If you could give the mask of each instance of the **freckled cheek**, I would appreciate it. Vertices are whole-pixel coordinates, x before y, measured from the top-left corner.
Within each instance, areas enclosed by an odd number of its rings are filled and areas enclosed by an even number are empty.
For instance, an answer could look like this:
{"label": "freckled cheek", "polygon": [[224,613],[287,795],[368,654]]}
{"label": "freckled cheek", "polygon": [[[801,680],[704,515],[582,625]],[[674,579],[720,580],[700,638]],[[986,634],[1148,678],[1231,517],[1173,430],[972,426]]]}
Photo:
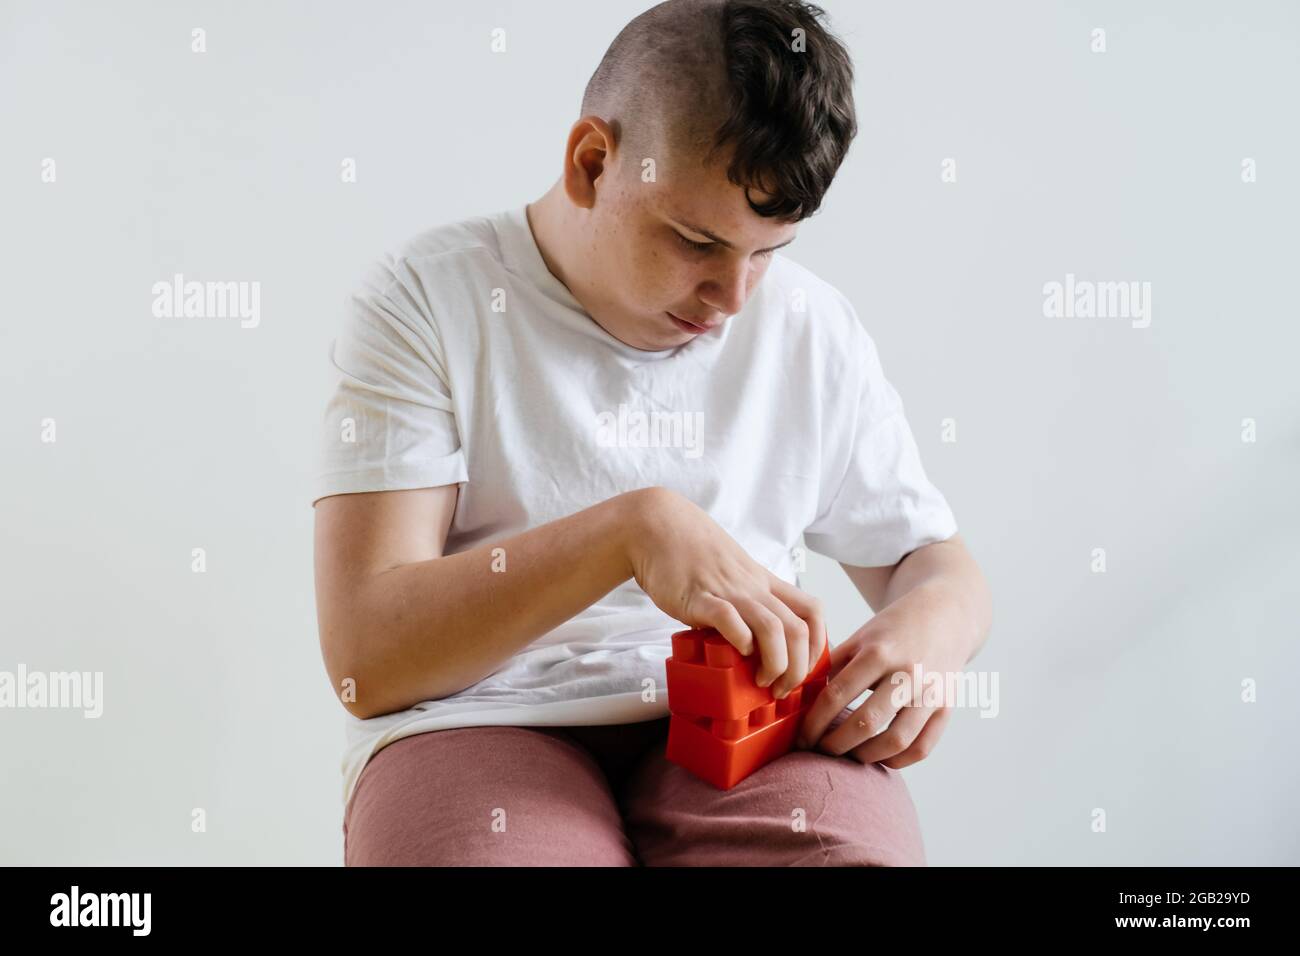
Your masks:
{"label": "freckled cheek", "polygon": [[643,268],[639,270],[636,282],[648,297],[660,303],[668,302],[679,305],[685,292],[693,288],[692,271],[689,266],[663,253],[653,253],[644,260]]}

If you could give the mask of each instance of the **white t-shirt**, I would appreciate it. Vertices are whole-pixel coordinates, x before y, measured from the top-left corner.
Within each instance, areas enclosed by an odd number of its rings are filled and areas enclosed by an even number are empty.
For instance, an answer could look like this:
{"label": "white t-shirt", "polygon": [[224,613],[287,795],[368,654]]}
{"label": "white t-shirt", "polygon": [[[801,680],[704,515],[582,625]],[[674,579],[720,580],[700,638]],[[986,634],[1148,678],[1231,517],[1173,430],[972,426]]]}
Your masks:
{"label": "white t-shirt", "polygon": [[[674,489],[700,506],[757,561],[792,584],[800,546],[857,567],[891,565],[920,546],[950,538],[958,529],[945,498],[926,478],[899,396],[883,375],[874,345],[845,296],[801,266],[777,253],[741,312],[679,347],[654,352],[631,348],[605,331],[546,267],[522,207],[429,229],[374,262],[348,301],[342,329],[330,348],[338,379],[326,409],[313,503],[326,495],[459,484],[459,498],[444,551],[455,553],[505,539],[632,489],[657,485]],[[369,720],[345,715],[344,801],[373,752],[407,735],[464,726],[606,724],[651,720],[668,714],[664,661],[671,654],[670,635],[685,626],[659,610],[634,581],[628,581],[564,624],[531,642],[494,674],[454,695]]]}

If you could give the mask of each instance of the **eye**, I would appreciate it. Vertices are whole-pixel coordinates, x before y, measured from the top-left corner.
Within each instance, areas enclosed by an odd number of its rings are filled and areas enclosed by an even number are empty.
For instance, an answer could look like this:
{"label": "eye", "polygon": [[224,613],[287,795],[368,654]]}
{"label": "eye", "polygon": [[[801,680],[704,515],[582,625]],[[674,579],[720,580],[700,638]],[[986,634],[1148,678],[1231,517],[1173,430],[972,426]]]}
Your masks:
{"label": "eye", "polygon": [[697,252],[703,252],[708,250],[715,244],[711,243],[701,243],[690,240],[678,233],[674,229],[674,234],[679,242],[687,248]]}
{"label": "eye", "polygon": [[[678,233],[674,229],[674,235],[680,244],[695,252],[705,252],[714,247],[717,243],[701,243],[690,240]],[[764,259],[769,258],[775,253],[775,249],[762,251],[754,254],[757,258]]]}

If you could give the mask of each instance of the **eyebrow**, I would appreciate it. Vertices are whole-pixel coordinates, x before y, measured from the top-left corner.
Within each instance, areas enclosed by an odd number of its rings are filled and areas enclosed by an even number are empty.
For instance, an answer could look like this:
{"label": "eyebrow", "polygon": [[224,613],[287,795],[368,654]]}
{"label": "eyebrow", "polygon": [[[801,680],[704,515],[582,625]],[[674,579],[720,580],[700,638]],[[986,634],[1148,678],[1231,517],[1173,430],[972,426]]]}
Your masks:
{"label": "eyebrow", "polygon": [[[736,248],[732,243],[708,230],[693,224],[679,217],[668,217],[672,221],[688,230],[705,236],[714,242],[730,249]],[[776,246],[759,250],[760,253],[774,252],[792,243],[797,235]]]}

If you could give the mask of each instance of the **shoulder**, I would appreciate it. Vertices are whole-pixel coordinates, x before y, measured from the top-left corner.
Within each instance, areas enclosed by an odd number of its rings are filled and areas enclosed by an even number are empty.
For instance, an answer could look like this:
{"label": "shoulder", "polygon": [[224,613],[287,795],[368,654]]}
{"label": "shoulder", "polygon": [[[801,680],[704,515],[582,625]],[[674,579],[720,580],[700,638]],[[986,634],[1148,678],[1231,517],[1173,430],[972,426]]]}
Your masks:
{"label": "shoulder", "polygon": [[467,297],[477,297],[487,276],[498,273],[502,260],[497,223],[507,213],[499,212],[439,224],[404,237],[361,265],[360,273],[352,285],[350,299],[369,307],[376,304],[432,323],[434,316]]}
{"label": "shoulder", "polygon": [[778,316],[789,341],[803,343],[811,355],[822,362],[833,366],[866,350],[874,352],[874,346],[850,300],[835,286],[806,267],[778,253],[774,256],[764,280],[767,295],[774,297],[770,311]]}
{"label": "shoulder", "polygon": [[357,295],[389,298],[395,301],[408,300],[418,305],[434,288],[443,289],[445,285],[430,286],[425,280],[435,276],[459,276],[469,281],[483,269],[501,261],[498,233],[494,225],[504,213],[494,213],[435,225],[400,239],[364,264],[355,290]]}

